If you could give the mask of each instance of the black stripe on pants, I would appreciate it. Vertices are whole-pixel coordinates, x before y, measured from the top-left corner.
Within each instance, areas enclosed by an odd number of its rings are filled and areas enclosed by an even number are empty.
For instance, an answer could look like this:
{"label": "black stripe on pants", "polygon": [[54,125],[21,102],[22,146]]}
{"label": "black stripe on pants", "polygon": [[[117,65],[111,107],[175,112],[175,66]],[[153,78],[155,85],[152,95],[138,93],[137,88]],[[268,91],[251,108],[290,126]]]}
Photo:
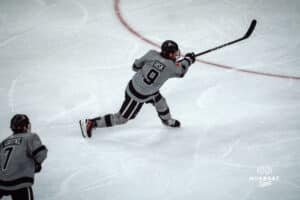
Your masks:
{"label": "black stripe on pants", "polygon": [[140,110],[143,105],[143,103],[139,103],[135,110],[130,118],[130,119],[134,119],[135,118],[137,114]]}
{"label": "black stripe on pants", "polygon": [[125,99],[123,103],[119,112],[123,118],[124,117],[126,119],[133,119],[135,118],[137,114],[140,110],[143,105],[143,103],[138,103],[136,100],[132,99],[126,92],[125,97]]}
{"label": "black stripe on pants", "polygon": [[119,112],[122,113],[123,113],[127,106],[130,101],[130,99],[131,99],[127,93],[126,91],[125,95],[125,99],[123,103]]}

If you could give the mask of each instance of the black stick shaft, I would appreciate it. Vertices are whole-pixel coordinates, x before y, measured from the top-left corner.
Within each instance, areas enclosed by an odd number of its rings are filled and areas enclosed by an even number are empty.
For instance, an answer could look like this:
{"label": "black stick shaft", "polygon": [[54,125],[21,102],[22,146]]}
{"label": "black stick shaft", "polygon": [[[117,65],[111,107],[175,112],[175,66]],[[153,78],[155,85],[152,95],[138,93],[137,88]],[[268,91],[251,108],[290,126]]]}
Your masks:
{"label": "black stick shaft", "polygon": [[243,37],[240,38],[227,43],[221,45],[210,49],[196,54],[194,55],[197,57],[201,55],[207,54],[208,53],[219,49],[233,44],[248,38],[251,35],[255,28],[257,22],[256,20],[252,20],[251,24],[248,29],[246,33]]}

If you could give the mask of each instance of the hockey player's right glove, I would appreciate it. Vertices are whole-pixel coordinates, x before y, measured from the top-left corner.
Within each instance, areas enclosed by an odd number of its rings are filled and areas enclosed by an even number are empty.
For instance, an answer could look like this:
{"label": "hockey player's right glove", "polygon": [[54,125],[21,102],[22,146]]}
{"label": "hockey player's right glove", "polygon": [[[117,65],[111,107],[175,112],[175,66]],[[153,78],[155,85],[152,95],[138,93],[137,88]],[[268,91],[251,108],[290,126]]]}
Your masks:
{"label": "hockey player's right glove", "polygon": [[195,53],[193,52],[189,52],[191,53],[187,53],[184,57],[185,59],[189,60],[190,64],[193,64],[195,62],[196,58]]}

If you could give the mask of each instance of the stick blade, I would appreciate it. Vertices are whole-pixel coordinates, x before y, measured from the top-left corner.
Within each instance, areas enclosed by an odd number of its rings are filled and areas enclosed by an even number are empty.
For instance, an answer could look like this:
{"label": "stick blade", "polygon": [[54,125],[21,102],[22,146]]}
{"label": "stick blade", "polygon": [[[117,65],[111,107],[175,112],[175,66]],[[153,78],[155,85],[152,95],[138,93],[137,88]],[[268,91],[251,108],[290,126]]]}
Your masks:
{"label": "stick blade", "polygon": [[249,28],[244,37],[244,39],[248,38],[250,36],[254,30],[256,26],[257,22],[254,18],[254,21],[253,19]]}

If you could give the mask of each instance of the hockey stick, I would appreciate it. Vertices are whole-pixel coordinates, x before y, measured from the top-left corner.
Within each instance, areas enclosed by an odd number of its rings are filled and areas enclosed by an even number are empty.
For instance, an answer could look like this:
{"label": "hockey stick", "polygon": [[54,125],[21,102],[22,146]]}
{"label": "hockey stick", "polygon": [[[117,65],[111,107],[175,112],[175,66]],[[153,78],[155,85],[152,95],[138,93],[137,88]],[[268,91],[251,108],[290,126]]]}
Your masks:
{"label": "hockey stick", "polygon": [[257,22],[254,18],[254,20],[252,20],[251,24],[248,29],[245,35],[242,37],[233,41],[226,43],[216,47],[210,49],[199,53],[195,54],[195,57],[197,57],[201,55],[207,54],[208,53],[219,49],[230,45],[246,39],[251,35],[255,28]]}

